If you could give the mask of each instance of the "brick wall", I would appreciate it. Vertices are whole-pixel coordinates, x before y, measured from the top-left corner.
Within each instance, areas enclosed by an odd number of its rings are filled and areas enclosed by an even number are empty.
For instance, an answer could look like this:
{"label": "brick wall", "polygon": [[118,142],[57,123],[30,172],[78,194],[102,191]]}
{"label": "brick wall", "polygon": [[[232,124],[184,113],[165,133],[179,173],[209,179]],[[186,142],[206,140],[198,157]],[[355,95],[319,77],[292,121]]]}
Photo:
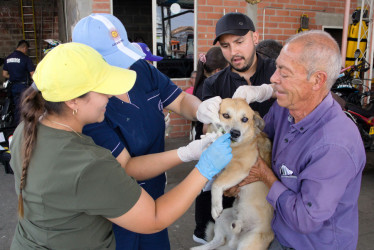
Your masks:
{"label": "brick wall", "polygon": [[[341,25],[342,27],[344,14],[345,0],[333,0],[329,1],[321,0],[306,0],[302,1],[298,0],[282,0],[275,3],[268,1],[263,1],[257,5],[257,30],[261,35],[261,39],[263,34],[265,39],[274,39],[282,43],[299,29],[301,24],[300,19],[301,15],[306,14],[309,18],[309,29],[322,29],[322,24],[319,20],[319,18],[330,14],[341,14]],[[351,3],[351,14],[357,6],[357,1],[353,0]],[[262,28],[264,24],[265,29]]]}
{"label": "brick wall", "polygon": [[[23,39],[22,28],[21,6],[19,1],[9,0],[2,0],[0,3],[0,32],[1,36],[0,43],[0,57],[5,57],[14,51],[19,40]],[[57,1],[43,0],[34,1],[36,29],[38,52],[38,57],[42,59],[42,50],[47,44],[42,40],[47,39],[58,39],[59,34],[58,30]],[[31,4],[26,1],[23,2],[28,5]],[[31,46],[34,47],[33,43],[29,42]],[[0,81],[4,80],[0,75]],[[30,40],[27,36],[25,40]],[[30,55],[34,52],[30,51]],[[0,70],[2,70],[1,66]]]}
{"label": "brick wall", "polygon": [[[191,121],[187,120],[180,116],[174,113],[171,113],[170,116],[171,119],[170,124],[170,130],[168,134],[167,138],[174,138],[190,136],[189,135],[191,127]],[[189,87],[189,82],[188,84],[189,79],[172,79],[173,82],[183,90]],[[165,115],[167,114],[166,110],[165,112],[164,111]]]}
{"label": "brick wall", "polygon": [[248,3],[243,0],[230,1],[222,0],[198,0],[197,13],[198,11],[197,22],[198,44],[197,43],[198,54],[202,52],[206,52],[213,46],[212,44],[215,37],[215,26],[217,22],[225,13],[234,12],[246,13]]}
{"label": "brick wall", "polygon": [[[295,33],[300,26],[300,15],[307,14],[309,18],[309,29],[322,29],[321,18],[330,14],[340,14],[343,19],[345,0],[332,0],[328,1],[322,0],[293,0],[263,1],[256,5],[249,4],[244,0],[197,0],[197,20],[197,47],[198,53],[205,52],[212,47],[212,42],[215,36],[215,25],[218,20],[224,13],[233,12],[240,12],[250,15],[255,22],[261,39],[263,34],[265,39],[274,39],[282,42]],[[22,39],[22,29],[21,25],[19,1],[7,0],[2,0],[0,3],[0,33],[2,38],[0,41],[0,57],[7,55],[13,50],[18,40]],[[132,23],[136,23],[138,28],[126,25],[131,39],[142,36],[149,45],[152,39],[152,34],[151,27],[146,24],[151,17],[151,5],[149,0],[139,0],[135,3],[140,6],[139,11],[132,13],[117,13],[115,9],[112,11],[126,24],[129,17]],[[189,135],[190,127],[190,122],[175,114],[171,114],[171,123],[172,129],[169,134],[169,137],[181,137]],[[111,0],[92,0],[92,12],[105,13],[111,13]],[[44,6],[43,16],[47,16],[45,12],[52,1],[44,0],[36,0],[35,5]],[[172,80],[184,90],[188,86],[188,79]],[[133,1],[127,1],[113,0],[113,2],[124,5],[134,5]],[[358,5],[359,0],[352,0],[350,15]],[[41,17],[41,11],[36,16]],[[262,28],[265,23],[265,29]],[[54,15],[56,22],[57,17]]]}
{"label": "brick wall", "polygon": [[95,13],[111,13],[111,1],[109,0],[92,0],[92,12]]}
{"label": "brick wall", "polygon": [[0,2],[0,32],[1,36],[0,43],[0,57],[4,58],[14,50],[16,46],[18,41],[22,39],[22,28],[20,11],[20,7],[18,1],[5,0]]}

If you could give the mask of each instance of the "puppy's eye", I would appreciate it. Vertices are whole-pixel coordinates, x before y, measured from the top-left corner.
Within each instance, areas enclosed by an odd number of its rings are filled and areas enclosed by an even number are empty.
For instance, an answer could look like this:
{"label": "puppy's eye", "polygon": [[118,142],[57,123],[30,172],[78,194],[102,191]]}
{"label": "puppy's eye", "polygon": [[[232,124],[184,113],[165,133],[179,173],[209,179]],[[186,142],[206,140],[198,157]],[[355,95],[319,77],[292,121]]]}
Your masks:
{"label": "puppy's eye", "polygon": [[246,117],[244,117],[240,120],[244,123],[246,123],[248,120],[248,118]]}
{"label": "puppy's eye", "polygon": [[222,114],[222,115],[225,119],[229,119],[230,117],[230,115],[226,113]]}

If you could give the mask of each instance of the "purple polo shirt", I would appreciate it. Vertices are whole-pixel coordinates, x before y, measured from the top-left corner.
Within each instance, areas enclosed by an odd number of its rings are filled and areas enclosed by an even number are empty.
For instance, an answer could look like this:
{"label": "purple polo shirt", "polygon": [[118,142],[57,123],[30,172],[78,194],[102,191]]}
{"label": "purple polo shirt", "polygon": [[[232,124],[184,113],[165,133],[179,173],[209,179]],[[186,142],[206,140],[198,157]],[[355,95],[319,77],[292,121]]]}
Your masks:
{"label": "purple polo shirt", "polygon": [[298,249],[356,249],[358,237],[358,200],[360,189],[362,172],[366,162],[366,155],[360,135],[356,126],[342,111],[338,103],[328,94],[318,107],[296,125],[287,108],[280,107],[276,101],[264,118],[266,123],[265,131],[273,141],[272,162],[272,168],[279,181],[275,182],[271,188],[267,197],[268,202],[275,208],[272,227],[277,238],[282,245]]}

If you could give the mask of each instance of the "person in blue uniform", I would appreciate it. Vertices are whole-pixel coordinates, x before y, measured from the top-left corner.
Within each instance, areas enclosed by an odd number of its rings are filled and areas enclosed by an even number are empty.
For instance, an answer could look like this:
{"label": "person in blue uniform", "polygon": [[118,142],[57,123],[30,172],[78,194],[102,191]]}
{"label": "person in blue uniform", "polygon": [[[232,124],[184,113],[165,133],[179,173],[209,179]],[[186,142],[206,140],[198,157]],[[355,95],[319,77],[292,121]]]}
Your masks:
{"label": "person in blue uniform", "polygon": [[24,90],[28,87],[28,83],[34,73],[35,67],[32,61],[28,55],[27,57],[27,53],[30,46],[26,40],[20,40],[15,51],[10,54],[5,60],[2,73],[3,77],[8,79],[10,81],[11,85],[10,89],[15,107],[15,124],[18,124],[19,120],[19,107],[20,97]]}
{"label": "person in blue uniform", "polygon": [[[106,110],[104,122],[89,125],[84,128],[83,132],[93,138],[96,144],[109,149],[129,175],[137,179],[139,184],[155,199],[161,196],[164,192],[166,180],[165,171],[181,163],[198,159],[204,147],[210,142],[209,138],[195,141],[184,147],[174,150],[164,152],[165,141],[164,143],[165,126],[163,109],[170,110],[190,120],[196,120],[197,116],[201,122],[208,122],[215,114],[210,114],[208,109],[203,107],[198,109],[201,101],[193,95],[186,94],[167,77],[141,58],[145,56],[142,51],[134,47],[128,40],[126,31],[122,23],[115,16],[108,14],[93,14],[78,21],[73,31],[73,41],[86,44],[97,50],[109,64],[123,68],[129,68],[137,73],[137,77],[134,87],[127,93],[110,98]],[[167,229],[158,233],[145,235],[128,231],[113,224],[117,245],[117,249],[139,249],[166,250],[170,248]]]}

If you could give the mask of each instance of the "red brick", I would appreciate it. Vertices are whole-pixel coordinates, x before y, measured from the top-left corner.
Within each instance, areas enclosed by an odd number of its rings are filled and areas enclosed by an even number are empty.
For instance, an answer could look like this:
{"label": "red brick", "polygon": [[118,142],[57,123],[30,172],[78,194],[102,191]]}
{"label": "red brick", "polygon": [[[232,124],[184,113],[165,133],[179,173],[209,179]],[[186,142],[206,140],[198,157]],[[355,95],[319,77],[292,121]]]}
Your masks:
{"label": "red brick", "polygon": [[197,19],[199,20],[203,20],[206,19],[207,14],[203,12],[201,13],[200,11],[197,15]]}
{"label": "red brick", "polygon": [[211,6],[198,6],[198,12],[213,12],[213,7]]}
{"label": "red brick", "polygon": [[278,29],[270,28],[272,29],[268,29],[268,33],[273,34],[283,34],[283,33],[282,29]]}
{"label": "red brick", "polygon": [[213,25],[213,21],[211,20],[199,20],[197,21],[198,25],[205,25],[212,26]]}
{"label": "red brick", "polygon": [[223,16],[221,14],[217,13],[207,13],[206,15],[207,19],[216,19],[217,20],[221,18]]}
{"label": "red brick", "polygon": [[[275,9],[266,9],[266,15],[275,15],[276,11]],[[263,10],[260,10],[261,13],[263,13]]]}
{"label": "red brick", "polygon": [[173,132],[172,130],[171,134],[170,132],[168,138],[175,138],[184,137],[188,135],[188,133],[186,132]]}
{"label": "red brick", "polygon": [[317,1],[313,0],[304,0],[304,5],[308,5],[315,6],[317,5]]}
{"label": "red brick", "polygon": [[277,10],[276,13],[277,16],[288,16],[290,11],[286,10]]}
{"label": "red brick", "polygon": [[98,3],[94,2],[92,6],[93,9],[110,9],[110,4],[108,3]]}
{"label": "red brick", "polygon": [[286,29],[291,28],[292,28],[292,24],[286,23],[279,23],[278,26],[279,28],[283,29],[288,28]]}
{"label": "red brick", "polygon": [[223,1],[221,0],[207,0],[207,5],[210,6],[221,6],[223,5]]}
{"label": "red brick", "polygon": [[215,26],[213,27],[214,26],[210,26],[206,28],[208,29],[206,31],[211,33],[215,33]]}
{"label": "red brick", "polygon": [[270,18],[270,22],[283,22],[285,19],[285,17],[271,16]]}

